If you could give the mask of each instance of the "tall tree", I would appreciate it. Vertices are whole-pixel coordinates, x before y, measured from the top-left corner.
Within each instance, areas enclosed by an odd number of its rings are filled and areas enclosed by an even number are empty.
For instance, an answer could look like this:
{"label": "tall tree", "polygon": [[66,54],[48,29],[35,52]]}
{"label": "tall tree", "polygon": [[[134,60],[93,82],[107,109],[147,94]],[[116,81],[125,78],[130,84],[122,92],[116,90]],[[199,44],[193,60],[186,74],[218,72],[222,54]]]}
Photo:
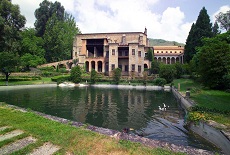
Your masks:
{"label": "tall tree", "polygon": [[78,33],[80,33],[80,30],[77,28],[73,17],[67,14],[65,14],[65,20],[63,21],[59,21],[56,15],[54,13],[53,15],[49,20],[46,25],[46,30],[44,35],[45,47],[46,52],[45,57],[48,63],[49,62],[54,62],[62,60],[66,60],[71,58],[72,45],[73,41],[73,37]]}
{"label": "tall tree", "polygon": [[215,35],[220,34],[220,32],[219,27],[217,22],[215,22],[212,28],[213,36],[217,36]]}
{"label": "tall tree", "polygon": [[193,23],[190,30],[189,34],[186,40],[186,44],[184,48],[185,52],[184,51],[184,56],[185,62],[189,62],[192,58],[195,53],[195,44],[194,39],[195,35],[194,31],[195,27],[195,24]]}
{"label": "tall tree", "polygon": [[195,24],[191,28],[189,35],[186,41],[185,50],[185,61],[188,62],[192,59],[193,56],[196,52],[195,48],[201,46],[202,46],[202,38],[207,37],[211,37],[213,36],[212,29],[212,24],[211,24],[209,15],[207,14],[207,10],[203,7],[200,12]]}
{"label": "tall tree", "polygon": [[43,37],[46,28],[46,24],[48,21],[52,16],[54,14],[56,15],[58,20],[64,20],[64,14],[65,10],[61,3],[57,2],[53,3],[47,0],[45,0],[38,6],[40,6],[39,8],[35,10],[35,15],[36,19],[35,24],[35,28],[37,31],[37,36],[42,37]]}
{"label": "tall tree", "polygon": [[9,52],[17,52],[17,51],[19,47],[18,40],[20,40],[20,36],[19,33],[24,26],[26,21],[25,17],[24,16],[20,14],[20,10],[18,5],[14,5],[8,0],[0,0],[0,52],[6,51]]}
{"label": "tall tree", "polygon": [[220,12],[216,17],[216,21],[220,23],[221,28],[227,30],[225,31],[229,31],[230,29],[230,10],[225,13]]}

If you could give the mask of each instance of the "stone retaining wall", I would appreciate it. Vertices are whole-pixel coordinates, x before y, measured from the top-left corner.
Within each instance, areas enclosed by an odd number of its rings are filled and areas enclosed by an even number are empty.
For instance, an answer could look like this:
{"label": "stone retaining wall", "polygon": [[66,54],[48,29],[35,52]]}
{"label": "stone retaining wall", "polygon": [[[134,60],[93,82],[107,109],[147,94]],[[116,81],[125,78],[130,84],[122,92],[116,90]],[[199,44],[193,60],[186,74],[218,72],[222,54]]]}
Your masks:
{"label": "stone retaining wall", "polygon": [[[197,125],[193,123],[190,123],[189,125],[189,129],[191,130],[205,139],[221,149],[224,153],[225,154],[230,155],[230,141],[227,135],[226,135],[220,130],[219,130],[204,122],[199,122],[199,124]],[[174,95],[178,101],[181,105],[184,110],[185,108],[185,110],[187,114],[187,110],[195,104],[187,98],[183,97],[175,88],[172,88],[172,91]]]}

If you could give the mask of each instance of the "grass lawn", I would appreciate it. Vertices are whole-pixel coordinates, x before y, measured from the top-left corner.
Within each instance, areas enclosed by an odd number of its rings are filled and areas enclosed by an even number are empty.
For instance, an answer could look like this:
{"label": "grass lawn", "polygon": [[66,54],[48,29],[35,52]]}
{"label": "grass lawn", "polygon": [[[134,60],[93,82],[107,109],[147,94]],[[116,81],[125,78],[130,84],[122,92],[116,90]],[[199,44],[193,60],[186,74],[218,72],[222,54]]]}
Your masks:
{"label": "grass lawn", "polygon": [[203,89],[201,85],[197,83],[190,79],[177,79],[173,81],[175,87],[178,87],[178,83],[180,83],[180,90],[183,94],[188,89],[186,88],[190,88],[191,95],[191,99],[195,101],[200,112],[205,113],[206,117],[207,117],[214,120],[218,122],[227,125],[229,128],[230,126],[230,93],[228,93],[224,91],[215,90]]}
{"label": "grass lawn", "polygon": [[[162,154],[169,155],[178,154],[182,153],[176,153],[158,148],[152,149],[144,146],[138,143],[133,143],[128,141],[120,140],[116,140],[107,136],[103,135],[90,131],[86,130],[82,127],[78,128],[73,127],[46,119],[31,112],[23,112],[9,108],[1,104],[0,109],[0,126],[10,126],[13,128],[9,130],[18,129],[22,130],[26,133],[16,138],[18,139],[22,138],[26,136],[31,135],[39,140],[35,143],[17,153],[18,154],[26,154],[43,143],[48,141],[52,143],[61,147],[62,149],[55,154],[67,154],[65,153],[74,154],[114,154],[118,155],[131,154],[155,154],[157,155]],[[7,140],[0,143],[0,147],[7,144],[11,142],[11,140]]]}
{"label": "grass lawn", "polygon": [[[10,79],[8,83],[9,86],[14,85],[26,85],[41,84],[46,84],[55,83],[53,82],[52,82],[50,77],[42,77],[42,79],[41,80],[37,80],[25,81],[12,81],[11,83]],[[0,81],[0,86],[5,86],[6,82],[5,84],[5,81]]]}

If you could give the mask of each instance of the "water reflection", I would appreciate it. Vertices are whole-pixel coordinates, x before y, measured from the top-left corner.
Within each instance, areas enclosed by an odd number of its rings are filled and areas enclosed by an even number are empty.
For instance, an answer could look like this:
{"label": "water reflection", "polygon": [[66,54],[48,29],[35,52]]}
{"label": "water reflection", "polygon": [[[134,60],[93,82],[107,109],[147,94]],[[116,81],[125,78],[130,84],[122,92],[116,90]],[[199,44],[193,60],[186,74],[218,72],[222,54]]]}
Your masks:
{"label": "water reflection", "polygon": [[[183,126],[184,113],[179,107],[171,92],[128,89],[117,89],[88,87],[74,88],[46,87],[44,88],[12,89],[0,89],[0,101],[2,101],[22,107],[28,108],[45,113],[72,120],[112,129],[122,131],[123,128],[132,128],[134,129],[133,133],[145,136],[145,137],[167,141],[178,144],[185,145],[191,145],[200,148],[212,149],[211,146],[190,134]],[[165,111],[160,111],[158,106],[163,106],[163,103],[170,107]]]}

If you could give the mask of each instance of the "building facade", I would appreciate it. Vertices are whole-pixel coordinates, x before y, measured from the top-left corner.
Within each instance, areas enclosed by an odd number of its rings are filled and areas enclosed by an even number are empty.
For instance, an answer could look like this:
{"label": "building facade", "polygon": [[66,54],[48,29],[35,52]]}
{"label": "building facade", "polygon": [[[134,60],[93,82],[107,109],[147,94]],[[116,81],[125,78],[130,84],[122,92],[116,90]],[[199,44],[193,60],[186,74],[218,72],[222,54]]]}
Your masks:
{"label": "building facade", "polygon": [[98,72],[107,75],[112,76],[112,71],[116,68],[120,68],[122,72],[122,76],[130,76],[128,75],[142,76],[143,71],[151,67],[151,62],[145,59],[145,55],[150,48],[154,50],[154,58],[156,61],[160,61],[167,64],[172,64],[176,62],[180,62],[183,63],[183,54],[184,52],[183,47],[171,46],[159,46],[149,47],[149,41],[147,37],[147,29],[143,32],[129,32],[107,33],[99,33],[79,34],[75,37],[73,45],[73,54],[72,52],[73,60],[77,58],[79,65],[85,68],[87,72],[91,72],[93,69]]}
{"label": "building facade", "polygon": [[107,75],[112,75],[112,70],[119,67],[122,71],[122,76],[128,76],[132,73],[135,73],[136,76],[141,76],[143,71],[144,71],[144,67],[149,67],[149,62],[145,58],[145,54],[147,50],[152,47],[148,47],[147,29],[145,29],[145,32],[139,32],[105,33],[80,34],[75,37],[73,48],[73,59],[78,59],[78,65],[84,66],[87,72],[89,72],[93,69],[98,72],[104,73]]}
{"label": "building facade", "polygon": [[165,64],[173,64],[177,62],[182,63],[183,65],[184,53],[184,47],[182,46],[155,46],[153,47],[154,49],[154,60],[160,62],[164,63]]}

